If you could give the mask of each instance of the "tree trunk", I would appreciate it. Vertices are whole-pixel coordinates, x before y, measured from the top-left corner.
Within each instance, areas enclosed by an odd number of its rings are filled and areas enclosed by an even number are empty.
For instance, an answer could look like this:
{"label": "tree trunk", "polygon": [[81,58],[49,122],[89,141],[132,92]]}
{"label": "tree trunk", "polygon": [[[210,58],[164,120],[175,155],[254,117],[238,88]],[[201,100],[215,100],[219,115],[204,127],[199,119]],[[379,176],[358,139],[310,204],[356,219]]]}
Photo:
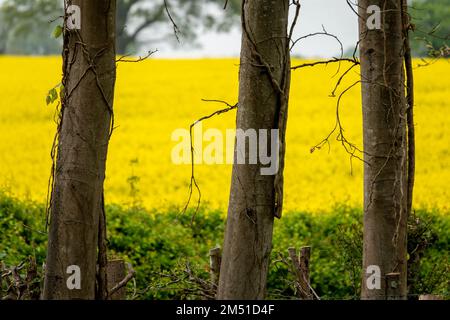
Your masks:
{"label": "tree trunk", "polygon": [[235,162],[233,169],[226,230],[220,276],[218,294],[218,299],[263,299],[265,295],[267,274],[271,249],[274,217],[281,213],[282,195],[282,177],[284,153],[284,135],[286,126],[290,71],[289,45],[287,32],[289,0],[244,0],[242,6],[242,40],[240,72],[239,101],[237,116],[237,129],[248,130],[266,129],[270,133],[272,129],[279,129],[279,151],[271,149],[271,152],[277,152],[279,167],[277,175],[262,175],[260,169],[266,166],[258,159],[256,164],[249,164],[248,146],[245,152],[246,164],[237,164],[238,149],[235,145]]}
{"label": "tree trunk", "polygon": [[[399,273],[398,291],[401,299],[406,299],[406,272],[407,262],[406,258],[407,188],[406,163],[407,156],[405,91],[404,89],[402,9],[401,0],[359,0],[360,47],[364,143],[364,231],[362,299],[387,299],[386,274]],[[369,29],[366,22],[373,13],[366,13],[369,5],[377,5],[381,10],[381,28]],[[368,285],[376,276],[378,280]]]}
{"label": "tree trunk", "polygon": [[[50,207],[51,216],[43,299],[94,299],[96,291],[96,268],[98,243],[104,243],[98,236],[104,233],[99,231],[99,223],[104,208],[102,199],[108,143],[111,132],[113,115],[112,110],[115,79],[115,0],[73,0],[65,4],[79,6],[81,14],[81,29],[70,27],[72,17],[65,17],[63,60],[63,91],[56,164]],[[80,287],[73,278],[77,273],[73,266],[80,268]]]}
{"label": "tree trunk", "polygon": [[408,179],[407,186],[407,214],[412,214],[413,193],[415,178],[415,139],[414,116],[414,105],[415,101],[414,96],[414,79],[412,63],[412,57],[409,36],[409,32],[412,27],[410,23],[410,18],[408,12],[407,0],[402,0],[402,8],[404,39],[404,57],[405,63],[406,85],[406,94],[407,110],[406,114],[407,118],[408,152],[408,156],[407,175]]}

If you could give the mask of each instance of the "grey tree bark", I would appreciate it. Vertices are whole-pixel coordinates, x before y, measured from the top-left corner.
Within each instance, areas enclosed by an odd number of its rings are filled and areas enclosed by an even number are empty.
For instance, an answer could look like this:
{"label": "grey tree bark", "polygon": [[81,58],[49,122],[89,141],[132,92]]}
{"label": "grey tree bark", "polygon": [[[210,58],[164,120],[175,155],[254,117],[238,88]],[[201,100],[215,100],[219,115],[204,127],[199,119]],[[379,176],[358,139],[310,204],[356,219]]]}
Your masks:
{"label": "grey tree bark", "polygon": [[[226,229],[220,273],[218,299],[263,299],[265,295],[267,274],[271,249],[274,218],[281,215],[284,153],[284,137],[286,126],[290,71],[289,41],[287,32],[288,22],[289,0],[244,0],[242,4],[242,42],[240,67],[239,102],[237,114],[237,128],[245,131],[249,129],[268,129],[279,129],[279,167],[277,175],[261,175],[260,168],[265,167],[258,158],[257,164],[249,164],[248,147],[246,151],[246,164],[234,164],[233,168]],[[235,146],[235,162],[237,157],[237,150]]]}
{"label": "grey tree bark", "polygon": [[[403,62],[404,51],[402,17],[402,0],[359,0],[360,49],[363,116],[364,156],[364,235],[363,260],[362,299],[386,299],[389,290],[386,286],[386,274],[399,273],[399,293],[401,300],[406,298],[406,288],[407,249],[406,245],[407,213],[407,158],[406,109]],[[374,12],[367,13],[367,8],[371,5],[377,5],[381,10],[381,29],[368,29],[367,20]],[[376,270],[369,266],[379,267],[380,272],[379,276],[369,270]],[[379,278],[378,286],[374,276]]]}
{"label": "grey tree bark", "polygon": [[[43,299],[94,299],[97,291],[105,291],[96,287],[96,268],[99,244],[104,247],[105,226],[104,221],[103,186],[108,144],[112,128],[113,115],[112,110],[115,80],[115,28],[116,4],[115,0],[74,0],[66,2],[66,8],[71,5],[79,6],[81,13],[81,28],[69,29],[68,25],[73,24],[75,16],[65,16],[63,59],[63,90],[56,163],[50,202],[50,224]],[[71,276],[75,275],[73,266],[79,267],[80,275],[80,287]],[[104,275],[99,275],[100,286],[106,286],[106,281]],[[99,258],[104,265],[104,251]]]}

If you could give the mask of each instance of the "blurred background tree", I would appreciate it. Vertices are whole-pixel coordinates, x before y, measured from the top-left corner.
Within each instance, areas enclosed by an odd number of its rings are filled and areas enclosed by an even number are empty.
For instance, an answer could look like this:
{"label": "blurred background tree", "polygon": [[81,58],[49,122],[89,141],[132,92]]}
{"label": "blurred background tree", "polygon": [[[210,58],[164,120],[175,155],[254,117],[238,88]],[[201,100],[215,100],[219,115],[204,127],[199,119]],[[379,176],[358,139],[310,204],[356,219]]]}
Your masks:
{"label": "blurred background tree", "polygon": [[[227,31],[237,22],[240,9],[240,0],[228,0],[227,9],[223,10],[226,0],[117,0],[117,50],[118,54],[136,53],[148,44],[153,46],[158,43],[176,41],[173,26],[167,13],[166,6],[179,31],[180,40],[193,42],[198,35],[206,30],[211,31]],[[57,24],[61,24],[63,0],[0,0],[0,53],[17,54],[59,54],[61,42],[52,39],[51,34]]]}
{"label": "blurred background tree", "polygon": [[[228,0],[227,9],[223,10],[226,0],[117,0],[118,9],[117,26],[117,52],[121,54],[130,53],[132,54],[153,49],[156,45],[177,43],[173,28],[165,8],[166,2],[173,19],[179,28],[181,41],[186,43],[195,45],[195,40],[198,35],[206,31],[229,31],[233,25],[238,25],[241,0]],[[57,24],[61,24],[62,6],[64,0],[0,0],[0,53],[15,54],[60,54],[61,42],[51,38],[51,34]],[[447,47],[450,33],[450,0],[413,0],[409,2],[412,7],[411,12],[416,29],[412,37],[412,48],[414,56],[424,56],[436,54],[436,50]],[[352,47],[347,55],[354,53]]]}
{"label": "blurred background tree", "polygon": [[175,40],[173,27],[166,11],[166,4],[171,16],[178,27],[182,39],[192,41],[202,32],[206,30],[213,31],[228,31],[238,20],[238,15],[240,11],[240,0],[229,0],[225,11],[224,9],[225,0],[162,0],[156,1],[152,0],[148,1],[144,0],[118,0],[117,34],[118,40],[118,45],[117,49],[119,53],[135,52],[141,47],[149,43],[155,43]]}
{"label": "blurred background tree", "polygon": [[415,26],[415,30],[412,37],[411,47],[415,56],[419,56],[436,55],[439,50],[443,48],[448,48],[448,45],[450,33],[450,0],[413,0],[410,12],[412,16],[412,21]]}
{"label": "blurred background tree", "polygon": [[[4,54],[6,49],[7,31],[5,24],[1,23],[0,24],[0,54]],[[0,11],[0,22],[4,21],[4,16],[3,12]]]}
{"label": "blurred background tree", "polygon": [[14,54],[45,54],[58,53],[61,51],[59,42],[51,38],[51,33],[56,23],[51,24],[49,20],[55,19],[62,14],[61,7],[62,3],[54,0],[6,0],[1,2],[0,13],[0,51],[3,47],[3,53]]}

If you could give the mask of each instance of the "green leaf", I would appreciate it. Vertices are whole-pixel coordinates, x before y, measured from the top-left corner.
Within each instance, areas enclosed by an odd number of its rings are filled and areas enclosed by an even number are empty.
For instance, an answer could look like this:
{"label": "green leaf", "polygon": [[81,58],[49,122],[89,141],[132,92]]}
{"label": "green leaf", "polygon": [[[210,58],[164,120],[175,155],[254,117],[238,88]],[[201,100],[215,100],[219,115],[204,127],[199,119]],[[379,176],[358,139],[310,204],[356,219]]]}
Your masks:
{"label": "green leaf", "polygon": [[60,83],[56,85],[56,86],[49,90],[46,99],[46,104],[48,105],[54,103],[58,98],[59,97],[61,101],[62,100],[64,87],[62,83]]}
{"label": "green leaf", "polygon": [[59,25],[57,25],[54,30],[53,29],[52,36],[55,38],[59,38],[61,35],[63,30],[61,26]]}
{"label": "green leaf", "polygon": [[47,105],[48,105],[54,102],[58,99],[58,94],[56,88],[57,87],[53,88],[48,92],[47,98],[46,96],[46,101]]}

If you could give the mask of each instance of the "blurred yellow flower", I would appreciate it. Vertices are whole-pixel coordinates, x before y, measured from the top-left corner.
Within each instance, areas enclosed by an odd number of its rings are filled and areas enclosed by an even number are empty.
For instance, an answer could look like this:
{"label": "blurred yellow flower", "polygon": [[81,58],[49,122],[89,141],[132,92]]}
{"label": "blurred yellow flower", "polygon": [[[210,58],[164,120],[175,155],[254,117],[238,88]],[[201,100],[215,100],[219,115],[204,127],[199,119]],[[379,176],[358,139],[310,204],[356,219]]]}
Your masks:
{"label": "blurred yellow flower", "polygon": [[[150,209],[163,210],[174,207],[182,208],[187,200],[191,169],[189,165],[177,165],[171,162],[172,148],[178,143],[171,139],[172,131],[181,128],[189,129],[190,123],[224,106],[219,104],[205,103],[200,99],[220,99],[235,105],[237,100],[238,76],[238,59],[206,60],[149,60],[135,64],[118,64],[115,106],[116,127],[109,148],[105,189],[107,203],[132,203],[137,189],[144,206]],[[331,65],[293,71],[288,125],[285,179],[285,210],[308,210],[314,212],[328,210],[338,203],[360,206],[362,202],[362,163],[358,159],[350,159],[333,134],[330,145],[311,153],[311,148],[322,140],[334,126],[337,97],[329,97],[338,78],[334,76],[338,65]],[[50,150],[56,127],[54,121],[55,105],[46,106],[45,99],[48,91],[61,81],[60,57],[0,57],[0,91],[0,187],[9,189],[15,195],[45,202],[51,165]],[[450,109],[448,78],[450,67],[448,61],[442,60],[429,66],[416,69],[416,96],[417,172],[414,199],[415,207],[435,208],[448,213],[450,170],[449,161]],[[201,189],[203,205],[224,210],[227,206],[232,165],[212,165],[200,164],[195,167],[197,180]],[[355,86],[342,99],[340,110],[346,138],[362,148],[362,117],[359,86]],[[235,110],[203,122],[203,129],[216,128],[224,132],[235,127]],[[360,78],[356,67],[342,83],[337,94]],[[193,207],[197,199],[194,191]]]}

